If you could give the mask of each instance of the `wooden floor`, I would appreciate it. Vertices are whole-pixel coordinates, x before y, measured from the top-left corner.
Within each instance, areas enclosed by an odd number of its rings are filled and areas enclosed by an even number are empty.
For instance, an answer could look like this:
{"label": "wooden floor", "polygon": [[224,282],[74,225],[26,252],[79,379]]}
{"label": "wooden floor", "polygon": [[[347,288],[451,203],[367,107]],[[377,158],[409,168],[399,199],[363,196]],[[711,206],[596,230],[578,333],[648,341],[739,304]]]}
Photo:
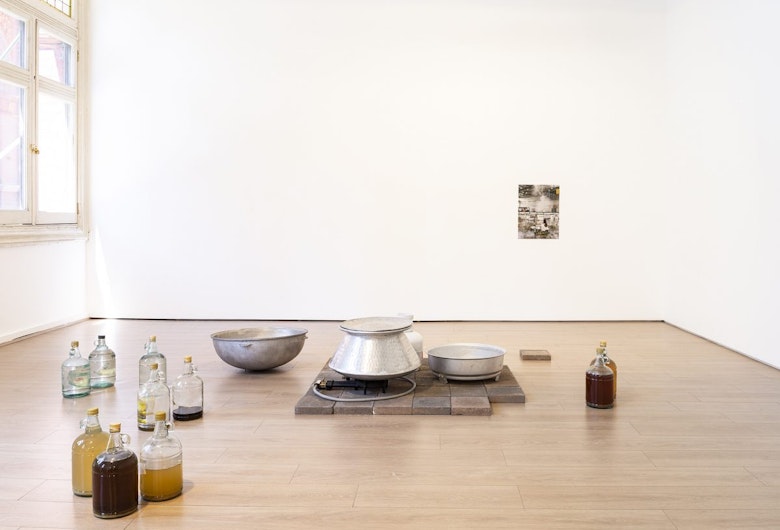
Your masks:
{"label": "wooden floor", "polygon": [[[3,427],[0,433],[0,528],[183,528],[192,529],[321,528],[678,528],[780,528],[780,372],[662,323],[415,323],[427,348],[454,342],[483,342],[507,348],[505,360],[526,393],[526,404],[493,404],[493,416],[296,416],[293,408],[342,339],[338,322],[292,322],[310,331],[303,351],[295,361],[270,373],[246,373],[224,364],[215,354],[209,336],[212,332],[261,323],[192,321],[90,320],[0,347]],[[143,504],[135,515],[113,520],[98,520],[91,513],[91,499],[72,496],[70,484],[70,446],[87,408],[98,405],[103,426],[120,420],[135,452],[149,435],[136,430],[137,359],[149,334],[156,334],[172,375],[179,373],[184,355],[192,355],[206,384],[205,416],[201,421],[176,424],[175,432],[184,446],[185,494],[168,502]],[[74,400],[61,398],[58,369],[72,339],[81,340],[84,356],[99,332],[118,353],[117,387]],[[606,340],[619,368],[618,402],[612,410],[593,410],[584,404],[584,372],[600,339]],[[520,360],[519,349],[547,349],[552,362]]]}

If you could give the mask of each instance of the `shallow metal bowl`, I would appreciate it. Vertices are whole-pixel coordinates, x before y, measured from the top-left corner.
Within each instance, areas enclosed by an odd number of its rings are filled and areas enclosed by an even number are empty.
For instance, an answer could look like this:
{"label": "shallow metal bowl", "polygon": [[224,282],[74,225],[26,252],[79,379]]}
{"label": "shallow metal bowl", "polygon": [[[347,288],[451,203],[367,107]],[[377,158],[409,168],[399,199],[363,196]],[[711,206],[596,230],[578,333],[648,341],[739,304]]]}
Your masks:
{"label": "shallow metal bowl", "polygon": [[503,367],[505,349],[493,345],[470,343],[457,343],[433,348],[428,351],[428,360],[431,371],[438,375],[447,379],[460,380],[475,380],[493,378],[497,379]]}
{"label": "shallow metal bowl", "polygon": [[211,335],[212,341],[217,354],[226,363],[235,367],[253,371],[266,370],[282,366],[295,358],[302,350],[308,329],[284,327],[264,327],[262,328],[246,328],[216,332]]}

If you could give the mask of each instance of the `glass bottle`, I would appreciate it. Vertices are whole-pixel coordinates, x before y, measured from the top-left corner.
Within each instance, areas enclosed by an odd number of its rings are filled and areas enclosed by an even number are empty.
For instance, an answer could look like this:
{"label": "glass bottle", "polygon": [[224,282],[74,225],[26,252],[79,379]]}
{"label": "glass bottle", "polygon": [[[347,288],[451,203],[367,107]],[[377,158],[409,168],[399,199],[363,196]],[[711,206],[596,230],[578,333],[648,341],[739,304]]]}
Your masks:
{"label": "glass bottle", "polygon": [[90,370],[90,386],[93,388],[104,388],[114,386],[116,379],[116,357],[115,352],[108,347],[105,339],[105,335],[98,335],[95,349],[89,354]]}
{"label": "glass bottle", "polygon": [[586,404],[591,407],[598,408],[611,408],[614,404],[614,372],[604,364],[603,356],[597,356],[594,364],[590,366],[586,372]]}
{"label": "glass bottle", "polygon": [[92,465],[93,503],[93,514],[100,518],[117,518],[127,515],[136,511],[138,506],[138,457],[125,445],[130,443],[129,435],[121,433],[121,423],[110,424],[108,447],[97,456]]}
{"label": "glass bottle", "polygon": [[68,398],[73,398],[82,397],[90,394],[90,363],[88,359],[81,356],[78,341],[72,341],[70,345],[69,356],[61,365],[61,374],[62,396]]}
{"label": "glass bottle", "polygon": [[[604,364],[612,370],[614,374],[614,384],[613,399],[616,399],[617,377],[618,376],[617,365],[614,360],[609,357],[607,353],[607,341],[600,341],[599,348],[597,348],[597,357],[601,356],[603,360]],[[591,362],[591,365],[595,364],[596,358]]]}
{"label": "glass bottle", "polygon": [[181,495],[183,487],[182,446],[178,439],[169,433],[170,424],[166,422],[166,413],[158,410],[155,414],[155,429],[153,434],[143,445],[139,454],[140,492],[143,499],[150,501],[162,501]]}
{"label": "glass bottle", "polygon": [[137,408],[137,413],[138,429],[145,431],[150,431],[154,429],[155,425],[155,411],[160,410],[165,411],[167,415],[166,418],[170,418],[170,391],[167,385],[159,379],[158,367],[157,363],[152,363],[150,367],[150,372],[148,380],[138,389]]}
{"label": "glass bottle", "polygon": [[158,363],[158,372],[162,381],[167,384],[167,365],[165,356],[158,351],[157,339],[153,334],[145,345],[145,353],[139,360],[139,387],[147,381],[149,377],[150,368],[152,363]]}
{"label": "glass bottle", "polygon": [[192,364],[192,357],[187,355],[184,359],[184,370],[182,374],[178,376],[172,388],[173,411],[173,418],[177,421],[185,421],[194,420],[202,417],[203,413],[203,380],[195,373],[196,369]]}
{"label": "glass bottle", "polygon": [[109,437],[108,433],[102,430],[98,419],[99,408],[92,408],[87,411],[87,417],[81,421],[80,426],[85,431],[73,440],[71,451],[72,455],[72,488],[75,495],[88,497],[92,495],[92,465],[97,455],[106,450]]}

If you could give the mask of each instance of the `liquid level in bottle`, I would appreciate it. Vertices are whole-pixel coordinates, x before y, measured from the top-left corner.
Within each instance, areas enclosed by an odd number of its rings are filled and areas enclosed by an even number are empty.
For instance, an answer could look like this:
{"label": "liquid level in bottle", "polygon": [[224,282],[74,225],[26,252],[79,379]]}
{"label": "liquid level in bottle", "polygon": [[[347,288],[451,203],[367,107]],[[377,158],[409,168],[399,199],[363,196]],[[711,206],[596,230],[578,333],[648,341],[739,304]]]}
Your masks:
{"label": "liquid level in bottle", "polygon": [[202,417],[203,413],[203,408],[199,406],[189,407],[181,406],[176,408],[173,412],[173,416],[174,420],[185,421],[194,420]]}
{"label": "liquid level in bottle", "polygon": [[176,465],[165,469],[147,469],[140,476],[140,487],[141,495],[145,500],[154,501],[160,501],[169,499],[177,496],[182,493],[183,483],[183,478],[182,463]]}
{"label": "liquid level in bottle", "polygon": [[100,518],[117,518],[127,515],[136,511],[138,506],[138,469],[137,458],[134,454],[126,458],[111,462],[101,462],[96,460],[93,466],[93,514]]}
{"label": "liquid level in bottle", "polygon": [[588,406],[596,408],[611,408],[614,404],[614,374],[604,375],[604,376],[586,373],[586,402]]}
{"label": "liquid level in bottle", "polygon": [[76,440],[72,449],[72,488],[75,495],[88,497],[92,495],[92,466],[96,456],[102,452],[105,451],[109,437],[108,433],[104,432],[98,432],[99,433],[84,434]]}

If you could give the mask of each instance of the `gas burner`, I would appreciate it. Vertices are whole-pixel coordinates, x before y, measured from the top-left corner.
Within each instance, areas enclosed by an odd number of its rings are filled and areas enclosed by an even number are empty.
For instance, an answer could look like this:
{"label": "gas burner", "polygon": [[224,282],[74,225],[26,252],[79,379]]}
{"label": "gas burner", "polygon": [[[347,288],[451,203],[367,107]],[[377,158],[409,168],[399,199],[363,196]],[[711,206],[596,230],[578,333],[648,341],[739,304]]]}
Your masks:
{"label": "gas burner", "polygon": [[[312,387],[313,393],[322,398],[333,401],[342,402],[353,402],[376,401],[392,399],[404,396],[414,391],[416,387],[416,382],[411,377],[397,377],[392,380],[403,380],[411,386],[407,389],[397,393],[387,394],[387,390],[391,379],[380,379],[364,380],[347,377],[343,380],[319,380],[315,381]],[[362,390],[365,397],[343,397],[329,396],[319,391],[333,389],[343,389]],[[369,391],[373,392],[377,395],[368,395]]]}
{"label": "gas burner", "polygon": [[315,382],[316,387],[321,390],[330,390],[334,388],[344,388],[358,390],[363,390],[363,394],[367,395],[368,391],[371,390],[385,394],[389,384],[389,379],[379,380],[366,380],[348,378],[339,381],[335,380],[319,380]]}

